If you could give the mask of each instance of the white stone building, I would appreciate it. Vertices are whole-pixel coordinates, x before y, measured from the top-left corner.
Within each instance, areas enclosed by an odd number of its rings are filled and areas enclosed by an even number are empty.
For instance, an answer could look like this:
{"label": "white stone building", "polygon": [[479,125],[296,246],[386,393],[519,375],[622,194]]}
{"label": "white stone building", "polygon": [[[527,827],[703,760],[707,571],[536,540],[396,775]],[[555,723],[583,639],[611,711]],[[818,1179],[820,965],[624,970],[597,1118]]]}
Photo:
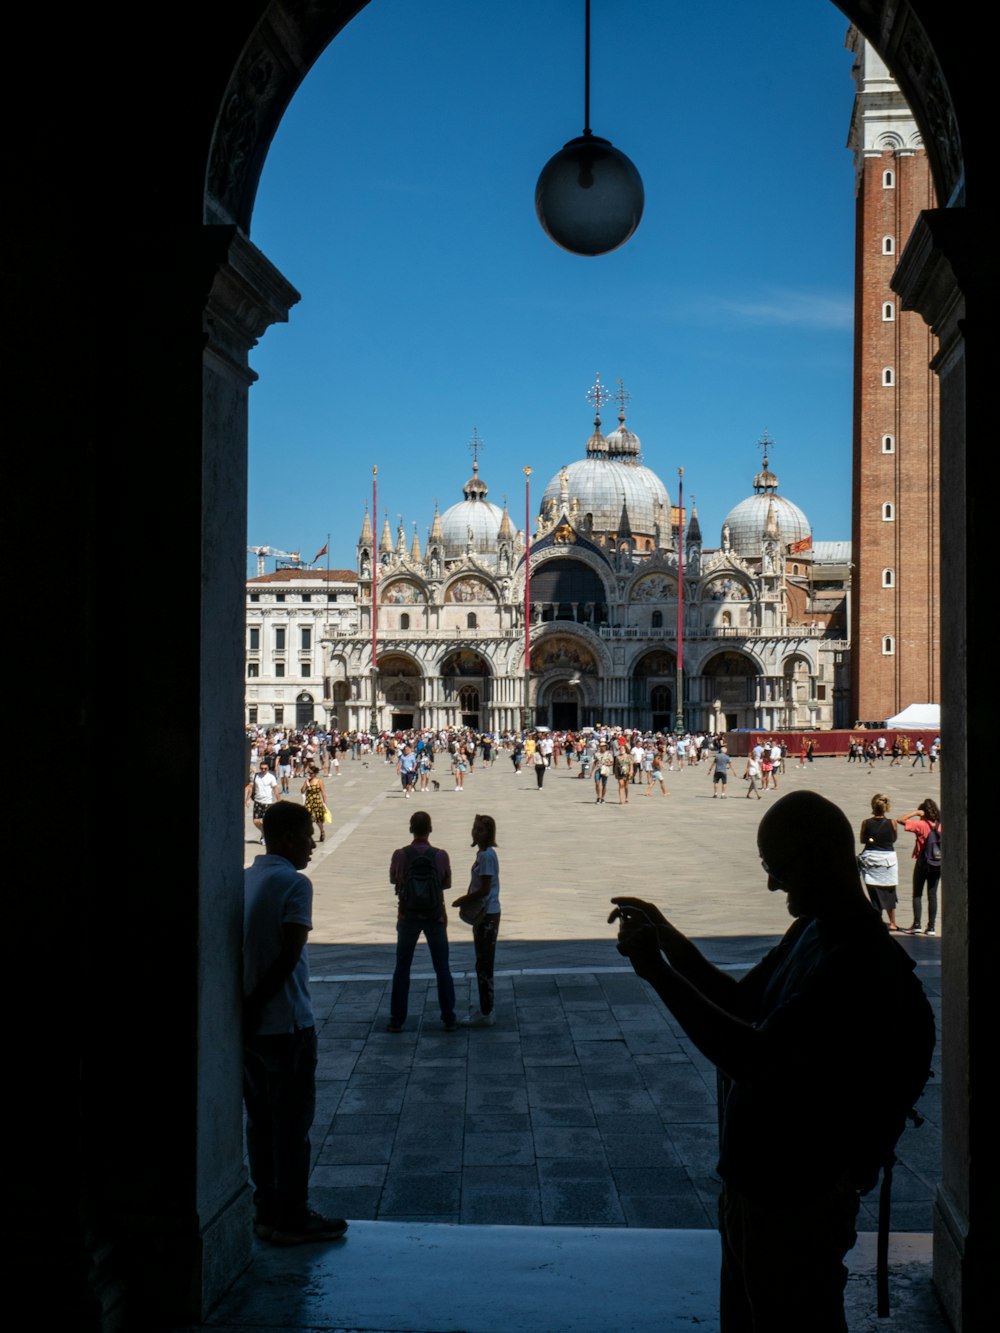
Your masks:
{"label": "white stone building", "polygon": [[324,698],[324,640],[333,634],[358,632],[357,581],[354,571],[287,568],[248,579],[246,597],[246,677],[245,722],[267,726],[303,726],[314,720],[326,722],[331,714]]}
{"label": "white stone building", "polygon": [[[608,394],[597,385],[597,417],[583,456],[550,480],[543,490],[530,551],[530,671],[525,682],[525,540],[506,511],[489,502],[477,459],[460,501],[432,519],[425,550],[399,526],[394,543],[387,519],[377,546],[367,512],[358,543],[356,623],[330,621],[322,646],[329,721],[342,728],[434,728],[461,725],[499,731],[520,726],[525,707],[531,721],[562,729],[601,724],[671,730],[677,719],[678,581],[683,581],[683,723],[690,730],[827,728],[850,723],[847,717],[849,542],[815,543],[805,513],[781,494],[768,462],[769,441],[751,493],[728,513],[717,549],[704,548],[695,506],[684,516],[671,504],[664,482],[642,462],[639,441],[620,410],[618,429],[602,435],[599,409]],[[377,670],[373,672],[373,592],[377,609]],[[277,576],[269,574],[261,583],[277,589]],[[685,522],[682,573],[679,526]],[[258,704],[259,721],[271,720]]]}

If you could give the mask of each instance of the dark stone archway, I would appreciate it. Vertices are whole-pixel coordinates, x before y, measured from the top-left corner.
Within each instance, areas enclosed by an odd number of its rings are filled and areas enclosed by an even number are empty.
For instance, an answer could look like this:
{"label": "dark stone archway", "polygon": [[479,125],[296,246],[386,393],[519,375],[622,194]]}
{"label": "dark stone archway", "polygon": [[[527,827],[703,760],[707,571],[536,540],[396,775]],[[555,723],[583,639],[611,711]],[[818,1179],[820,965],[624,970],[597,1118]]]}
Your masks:
{"label": "dark stone archway", "polygon": [[[18,465],[12,551],[41,552],[31,580],[58,590],[78,666],[64,724],[77,754],[92,755],[128,720],[131,765],[192,800],[172,813],[169,856],[150,857],[147,821],[130,820],[112,854],[97,836],[74,852],[73,873],[32,910],[32,937],[44,930],[52,1010],[76,1039],[33,1054],[43,1100],[64,1113],[58,1136],[42,1120],[27,1129],[31,1179],[8,1200],[24,1236],[44,1235],[44,1290],[65,1295],[73,1327],[138,1326],[201,1318],[249,1259],[249,1205],[240,1149],[239,1050],[240,831],[230,812],[242,781],[242,618],[249,351],[271,323],[285,319],[298,294],[248,240],[256,183],[282,112],[321,51],[363,6],[358,0],[178,0],[136,11],[18,9],[7,22],[8,49],[23,58],[24,80],[8,80],[5,240],[9,343],[4,410]],[[966,485],[965,432],[993,430],[990,272],[994,243],[982,214],[986,177],[996,172],[991,119],[978,113],[995,64],[993,44],[940,0],[847,0],[839,7],[863,29],[893,70],[922,127],[942,208],[925,216],[900,262],[897,289],[931,324],[941,341],[942,530],[952,534],[942,560],[944,716],[950,756],[942,780],[949,819],[949,926],[943,945],[946,977],[945,1162],[936,1229],[936,1279],[953,1321],[976,1306],[993,1196],[983,1047],[972,1045],[967,998],[990,932],[975,932],[964,885],[987,877],[985,792],[965,787],[967,664],[986,660],[985,617],[968,616],[970,568],[987,563],[989,487]],[[31,792],[17,792],[10,806],[25,846],[43,847],[51,838],[49,807]],[[111,588],[137,589],[156,613],[123,616]],[[126,629],[136,686],[108,666]],[[52,1207],[67,1213],[52,1237]]]}

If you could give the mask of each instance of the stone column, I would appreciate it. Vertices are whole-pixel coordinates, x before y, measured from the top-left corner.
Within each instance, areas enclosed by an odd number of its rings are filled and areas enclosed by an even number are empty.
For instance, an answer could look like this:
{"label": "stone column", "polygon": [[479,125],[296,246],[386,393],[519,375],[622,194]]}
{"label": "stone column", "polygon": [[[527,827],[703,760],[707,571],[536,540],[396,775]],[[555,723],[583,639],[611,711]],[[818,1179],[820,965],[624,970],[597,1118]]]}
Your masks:
{"label": "stone column", "polygon": [[[83,1110],[77,1132],[88,1151],[67,1212],[80,1211],[85,1259],[79,1270],[108,1327],[117,1301],[125,1323],[136,1310],[156,1311],[166,1322],[199,1322],[251,1259],[251,1204],[242,1148],[241,980],[243,809],[235,795],[245,783],[243,730],[247,399],[254,378],[247,358],[258,337],[299,298],[293,288],[234,226],[210,226],[158,233],[135,224],[122,232],[112,271],[132,298],[102,302],[118,321],[114,331],[94,329],[103,356],[95,359],[96,394],[104,392],[108,415],[101,446],[90,458],[96,531],[115,532],[118,548],[143,561],[149,606],[171,606],[171,650],[165,651],[160,614],[107,620],[107,566],[94,570],[109,636],[126,632],[130,653],[147,667],[143,683],[151,718],[170,713],[169,735],[156,723],[136,730],[135,767],[154,775],[156,792],[185,790],[189,797],[172,808],[170,855],[148,856],[148,831],[122,832],[122,858],[90,887],[78,885],[86,921],[73,1022],[79,1043],[74,1072]],[[87,683],[86,727],[96,735],[125,715],[119,675],[107,672]],[[148,487],[132,472],[139,457],[155,459],[163,484]]]}
{"label": "stone column", "polygon": [[948,859],[943,881],[946,922],[941,942],[943,980],[942,1027],[934,1066],[941,1071],[942,1115],[942,1178],[935,1203],[933,1276],[946,1311],[956,1329],[977,1327],[984,1305],[995,1203],[995,1165],[991,1081],[995,1057],[983,1029],[977,1049],[971,1039],[969,995],[981,979],[983,994],[994,992],[986,978],[993,967],[988,896],[967,894],[970,878],[978,884],[995,872],[988,784],[968,780],[968,712],[973,672],[981,689],[983,664],[989,660],[988,615],[977,611],[971,579],[977,534],[984,547],[993,525],[994,490],[979,480],[968,484],[965,418],[984,424],[995,416],[993,335],[996,316],[990,294],[995,285],[994,223],[964,209],[938,209],[921,213],[892,281],[905,309],[918,310],[940,342],[932,367],[939,376],[940,396],[942,719],[950,761],[941,765],[942,806],[948,813]]}

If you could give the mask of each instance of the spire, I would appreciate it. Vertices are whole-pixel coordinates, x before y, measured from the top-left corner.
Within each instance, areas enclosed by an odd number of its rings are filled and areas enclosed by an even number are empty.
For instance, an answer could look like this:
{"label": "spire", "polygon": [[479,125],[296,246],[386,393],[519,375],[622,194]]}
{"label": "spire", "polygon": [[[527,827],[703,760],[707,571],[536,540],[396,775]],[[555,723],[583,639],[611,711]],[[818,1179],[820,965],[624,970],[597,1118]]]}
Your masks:
{"label": "spire", "polygon": [[473,475],[466,483],[463,489],[463,495],[466,500],[475,500],[484,499],[489,489],[479,476],[478,454],[485,442],[478,436],[477,428],[473,426],[473,434],[468,446],[473,455]]}
{"label": "spire", "polygon": [[688,524],[687,537],[687,543],[689,546],[702,544],[702,536],[698,519],[695,499],[692,494],[691,516]]}
{"label": "spire", "polygon": [[598,372],[594,384],[587,392],[585,396],[588,402],[592,403],[595,407],[594,430],[587,442],[586,451],[588,457],[608,457],[608,441],[600,430],[601,422],[600,414],[602,405],[611,400],[611,393],[601,384]]}
{"label": "spire", "polygon": [[777,492],[778,478],[769,468],[768,452],[774,448],[774,441],[769,437],[766,427],[761,438],[757,443],[757,447],[763,451],[762,470],[755,475],[753,485],[756,494],[771,494]]}
{"label": "spire", "polygon": [[631,540],[633,536],[625,495],[623,494],[623,501],[621,513],[618,526],[618,534],[619,540],[627,538]]}
{"label": "spire", "polygon": [[401,513],[398,517],[397,540],[396,552],[398,556],[402,558],[406,556],[406,544],[405,531]]}
{"label": "spire", "polygon": [[366,504],[364,519],[358,545],[371,546],[373,539],[373,531],[367,505]]}
{"label": "spire", "polygon": [[391,532],[387,515],[384,520],[384,523],[380,545],[380,552],[384,554],[391,554],[393,550]]}
{"label": "spire", "polygon": [[641,448],[639,438],[625,426],[625,405],[631,398],[624,388],[623,381],[619,378],[617,382],[618,387],[614,396],[619,401],[618,428],[606,437],[610,458],[628,461],[637,461]]}
{"label": "spire", "polygon": [[443,543],[443,532],[437,500],[435,500],[435,507],[433,519],[428,538],[428,544],[439,544]]}
{"label": "spire", "polygon": [[414,521],[413,527],[414,529],[410,555],[413,562],[420,562],[422,557],[418,534],[416,521]]}
{"label": "spire", "polygon": [[514,538],[514,532],[509,515],[506,497],[504,497],[503,511],[500,526],[498,532],[498,542],[511,542]]}

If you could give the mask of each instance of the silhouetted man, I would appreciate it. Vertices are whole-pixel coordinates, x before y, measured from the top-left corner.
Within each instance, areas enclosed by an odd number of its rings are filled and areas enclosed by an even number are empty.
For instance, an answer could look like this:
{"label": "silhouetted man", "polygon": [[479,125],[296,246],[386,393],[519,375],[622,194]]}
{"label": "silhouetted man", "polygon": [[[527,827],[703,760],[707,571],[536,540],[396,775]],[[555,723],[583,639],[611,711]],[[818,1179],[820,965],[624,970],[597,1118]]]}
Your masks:
{"label": "silhouetted man", "polygon": [[843,1259],[855,1242],[859,1194],[874,1186],[888,1137],[891,1146],[902,1127],[902,1111],[896,1124],[902,1063],[913,1061],[896,1035],[913,1022],[914,1003],[927,1007],[906,954],[890,937],[862,891],[856,866],[852,830],[842,811],[818,794],[797,791],[776,802],[758,826],[758,846],[769,890],[786,892],[789,913],[796,919],[780,944],[740,981],[718,969],[650,903],[619,897],[609,920],[621,919],[619,946],[639,975],[649,981],[699,1049],[732,1080],[725,1107],[718,1172],[724,1183],[719,1212],[722,1243],[721,1312],[724,1333],[846,1333],[842,1297],[847,1274]]}

